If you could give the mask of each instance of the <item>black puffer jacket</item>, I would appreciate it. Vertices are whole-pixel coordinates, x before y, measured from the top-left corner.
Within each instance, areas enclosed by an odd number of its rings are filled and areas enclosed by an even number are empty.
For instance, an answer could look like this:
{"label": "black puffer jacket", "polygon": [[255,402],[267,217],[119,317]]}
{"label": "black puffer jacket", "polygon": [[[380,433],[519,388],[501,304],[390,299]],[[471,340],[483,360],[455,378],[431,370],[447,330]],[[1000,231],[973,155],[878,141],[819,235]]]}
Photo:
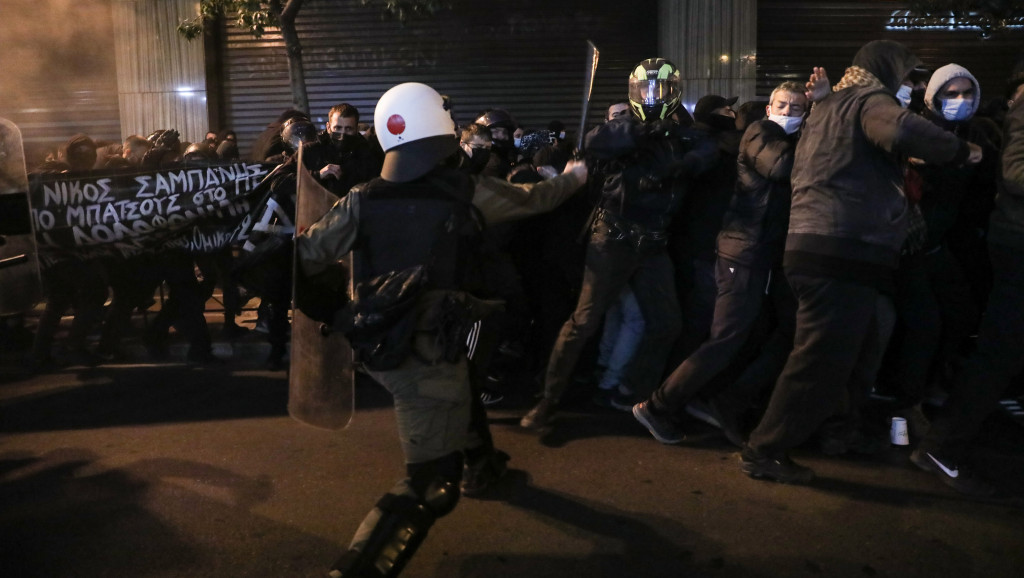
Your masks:
{"label": "black puffer jacket", "polygon": [[781,265],[789,219],[791,189],[790,181],[797,135],[787,135],[780,125],[770,120],[760,120],[748,126],[741,140],[737,162],[737,178],[735,190],[723,220],[722,230],[717,239],[717,255],[750,267],[766,268]]}
{"label": "black puffer jacket", "polygon": [[[852,86],[833,93],[815,104],[805,124],[796,151],[792,180],[793,191],[789,230],[786,245],[786,265],[795,265],[789,253],[796,252],[815,261],[831,275],[849,271],[851,261],[876,270],[868,276],[895,269],[907,230],[907,202],[902,192],[903,174],[900,157],[915,157],[930,163],[960,163],[966,160],[970,150],[965,142],[899,105],[894,95],[901,81],[919,62],[903,45],[891,41],[875,41],[863,46],[852,63],[871,72],[884,86]],[[832,265],[822,265],[822,260],[832,260]]]}
{"label": "black puffer jacket", "polygon": [[1004,127],[1004,147],[1002,157],[1002,177],[991,220],[989,234],[989,242],[1024,250],[1024,97],[1016,101],[1008,113]]}
{"label": "black puffer jacket", "polygon": [[713,144],[670,122],[644,124],[631,117],[615,119],[599,126],[586,135],[586,154],[593,159],[605,176],[600,207],[622,218],[651,230],[664,231],[681,205],[687,190],[687,177],[708,170],[718,156]]}

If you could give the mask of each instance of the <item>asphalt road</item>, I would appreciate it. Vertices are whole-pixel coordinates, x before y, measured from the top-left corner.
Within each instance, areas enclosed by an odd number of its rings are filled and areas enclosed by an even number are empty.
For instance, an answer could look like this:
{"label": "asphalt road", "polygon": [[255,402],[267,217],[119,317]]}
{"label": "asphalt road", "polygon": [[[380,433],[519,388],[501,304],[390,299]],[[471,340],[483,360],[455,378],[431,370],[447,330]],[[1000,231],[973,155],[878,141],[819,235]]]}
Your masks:
{"label": "asphalt road", "polygon": [[[370,383],[357,390],[358,411],[348,430],[325,432],[296,423],[286,415],[287,385],[283,372],[271,373],[237,360],[225,366],[201,369],[178,364],[110,366],[31,376],[7,367],[0,374],[0,576],[9,577],[287,577],[324,576],[366,511],[404,472],[387,393]],[[491,411],[496,443],[512,455],[510,475],[484,500],[463,499],[455,512],[438,522],[404,577],[754,577],[787,576],[995,577],[1024,575],[1024,430],[1006,417],[990,420],[979,459],[1008,497],[980,502],[959,496],[907,462],[907,450],[894,448],[873,458],[827,458],[808,448],[794,457],[817,471],[819,479],[808,488],[755,481],[739,473],[737,453],[706,426],[694,426],[694,434],[682,446],[659,445],[627,414],[579,405],[561,416],[557,430],[541,439],[516,426],[525,404]]]}

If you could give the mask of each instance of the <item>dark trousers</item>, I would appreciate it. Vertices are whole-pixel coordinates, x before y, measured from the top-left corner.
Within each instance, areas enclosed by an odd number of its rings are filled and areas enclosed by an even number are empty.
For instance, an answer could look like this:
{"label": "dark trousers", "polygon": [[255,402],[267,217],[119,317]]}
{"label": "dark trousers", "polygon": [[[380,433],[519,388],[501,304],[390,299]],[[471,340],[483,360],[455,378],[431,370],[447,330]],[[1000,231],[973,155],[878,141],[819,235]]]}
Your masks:
{"label": "dark trousers", "polygon": [[678,366],[709,338],[718,290],[716,281],[715,262],[689,256],[684,253],[681,255],[677,253],[672,260],[677,269],[676,278],[677,293],[680,299],[682,314],[682,322],[680,334],[671,351],[668,360],[670,368]]}
{"label": "dark trousers", "polygon": [[677,367],[651,396],[652,408],[658,413],[666,414],[677,413],[714,378],[730,366],[748,339],[760,312],[770,270],[749,268],[720,257],[716,264],[716,278],[718,293],[715,301],[710,338]]}
{"label": "dark trousers", "polygon": [[172,325],[185,336],[190,345],[189,355],[196,356],[207,354],[211,351],[211,339],[204,314],[205,302],[202,289],[195,275],[193,258],[180,251],[171,250],[157,256],[162,276],[168,287],[168,297],[148,328],[148,340],[158,344],[166,342],[169,330]]}
{"label": "dark trousers", "polygon": [[993,244],[988,247],[993,271],[993,285],[985,313],[982,319],[975,351],[956,380],[949,398],[920,445],[920,450],[939,454],[956,462],[966,457],[971,440],[975,437],[986,417],[991,413],[1012,378],[1024,369],[1024,250]]}
{"label": "dark trousers", "polygon": [[897,287],[896,304],[900,327],[892,347],[891,379],[899,394],[903,406],[911,406],[921,402],[925,397],[930,375],[937,361],[952,359],[962,341],[975,329],[978,316],[970,285],[953,255],[942,246],[932,252],[904,259],[897,274]]}
{"label": "dark trousers", "polygon": [[645,334],[628,370],[628,379],[638,394],[647,395],[657,387],[671,346],[679,331],[681,316],[676,296],[672,263],[664,251],[646,255],[638,253],[629,241],[610,237],[607,226],[598,220],[592,231],[586,255],[583,285],[575,311],[563,326],[550,356],[545,379],[545,398],[557,401],[565,392],[576,364],[589,338],[595,334],[601,325],[605,313],[628,282],[634,293],[645,321]]}
{"label": "dark trousers", "polygon": [[759,344],[757,356],[743,370],[739,377],[724,387],[715,397],[720,409],[727,412],[736,413],[745,410],[755,403],[765,392],[775,384],[793,348],[796,325],[797,300],[781,268],[772,270],[769,282],[769,294],[770,306],[773,311],[773,327],[765,340]]}
{"label": "dark trousers", "polygon": [[780,456],[807,440],[826,419],[841,411],[844,403],[852,407],[851,397],[869,389],[877,369],[881,353],[876,316],[879,293],[875,288],[806,272],[786,269],[787,278],[798,300],[794,346],[774,390],[765,415],[750,436],[748,446],[755,453],[764,456]]}

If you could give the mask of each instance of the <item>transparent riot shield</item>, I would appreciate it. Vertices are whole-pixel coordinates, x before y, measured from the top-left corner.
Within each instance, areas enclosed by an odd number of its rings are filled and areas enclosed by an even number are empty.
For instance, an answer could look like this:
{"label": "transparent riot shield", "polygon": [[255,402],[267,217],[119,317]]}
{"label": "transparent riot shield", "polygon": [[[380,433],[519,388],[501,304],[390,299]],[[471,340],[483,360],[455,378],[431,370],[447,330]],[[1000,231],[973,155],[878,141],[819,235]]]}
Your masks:
{"label": "transparent riot shield", "polygon": [[37,251],[31,212],[31,206],[21,132],[10,120],[0,118],[0,242],[0,315],[11,315],[31,309],[41,298],[41,285]]}

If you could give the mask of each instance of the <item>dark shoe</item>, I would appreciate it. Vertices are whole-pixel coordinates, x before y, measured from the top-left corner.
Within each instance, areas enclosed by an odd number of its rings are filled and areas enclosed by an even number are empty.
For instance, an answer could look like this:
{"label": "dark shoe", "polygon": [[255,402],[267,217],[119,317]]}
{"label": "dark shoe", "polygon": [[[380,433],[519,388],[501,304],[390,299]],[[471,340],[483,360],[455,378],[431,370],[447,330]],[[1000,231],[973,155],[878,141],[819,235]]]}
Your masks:
{"label": "dark shoe", "polygon": [[911,453],[910,459],[912,463],[922,470],[936,474],[943,483],[962,494],[980,497],[989,497],[996,493],[995,487],[983,480],[971,470],[961,465],[957,465],[953,461],[937,457],[932,453],[922,451],[918,449]]}
{"label": "dark shoe", "polygon": [[505,396],[503,394],[487,389],[481,389],[480,397],[484,406],[491,406],[499,403],[504,400]]}
{"label": "dark shoe", "polygon": [[545,397],[521,419],[520,426],[527,429],[537,431],[542,430],[550,426],[557,409],[557,403]]}
{"label": "dark shoe", "polygon": [[708,404],[698,399],[692,399],[685,407],[686,413],[695,418],[715,428],[721,428],[721,424],[711,409]]}
{"label": "dark shoe", "polygon": [[718,402],[712,398],[707,404],[709,415],[719,423],[722,433],[728,441],[737,447],[742,448],[745,444],[745,440],[739,422],[738,416],[725,408]]}
{"label": "dark shoe", "polygon": [[649,401],[645,401],[635,404],[632,408],[632,414],[640,423],[646,427],[653,437],[663,444],[675,444],[685,440],[685,434],[668,418],[655,415],[649,408]]}
{"label": "dark shoe", "polygon": [[811,482],[815,476],[813,470],[795,463],[787,455],[775,458],[758,456],[746,446],[741,454],[741,470],[750,477],[756,479],[769,479],[782,483],[803,484]]}
{"label": "dark shoe", "polygon": [[462,495],[469,497],[475,497],[484,493],[504,476],[507,471],[507,462],[511,459],[508,454],[499,450],[493,450],[492,452],[474,463],[466,463],[461,488]]}
{"label": "dark shoe", "polygon": [[612,408],[630,413],[635,405],[642,402],[644,400],[640,396],[634,393],[624,393],[620,391],[613,391],[610,397],[609,402]]}

